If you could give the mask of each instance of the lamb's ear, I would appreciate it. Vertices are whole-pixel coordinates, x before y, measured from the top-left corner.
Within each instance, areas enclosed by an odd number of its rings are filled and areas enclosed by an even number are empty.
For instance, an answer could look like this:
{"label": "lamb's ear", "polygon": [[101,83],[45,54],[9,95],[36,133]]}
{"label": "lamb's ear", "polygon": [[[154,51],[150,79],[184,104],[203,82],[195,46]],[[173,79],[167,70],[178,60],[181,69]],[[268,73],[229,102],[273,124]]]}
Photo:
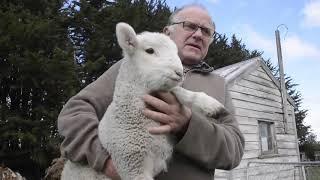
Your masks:
{"label": "lamb's ear", "polygon": [[129,54],[132,54],[137,46],[138,44],[136,34],[134,30],[131,26],[126,23],[121,23],[123,22],[116,24],[116,34],[118,43],[123,50],[124,51]]}

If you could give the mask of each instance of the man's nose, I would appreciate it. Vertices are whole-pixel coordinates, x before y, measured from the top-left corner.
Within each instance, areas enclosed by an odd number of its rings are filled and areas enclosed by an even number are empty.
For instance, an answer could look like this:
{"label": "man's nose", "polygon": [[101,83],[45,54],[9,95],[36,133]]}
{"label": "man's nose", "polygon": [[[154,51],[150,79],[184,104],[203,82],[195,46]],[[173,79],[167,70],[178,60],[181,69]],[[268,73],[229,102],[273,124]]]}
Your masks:
{"label": "man's nose", "polygon": [[200,37],[204,36],[203,35],[201,29],[202,28],[198,28],[193,34],[193,36]]}

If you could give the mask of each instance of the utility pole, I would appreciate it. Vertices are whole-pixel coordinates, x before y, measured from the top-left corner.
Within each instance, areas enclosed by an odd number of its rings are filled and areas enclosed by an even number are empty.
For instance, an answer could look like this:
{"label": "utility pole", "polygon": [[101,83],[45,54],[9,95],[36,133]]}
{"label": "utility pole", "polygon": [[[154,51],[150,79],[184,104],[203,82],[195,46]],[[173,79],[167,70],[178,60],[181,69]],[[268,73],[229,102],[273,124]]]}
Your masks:
{"label": "utility pole", "polygon": [[[287,101],[287,93],[285,85],[284,72],[282,56],[280,38],[280,34],[278,29],[281,25],[280,24],[275,32],[277,49],[278,61],[279,67],[280,81],[281,93],[282,101],[282,105],[284,116],[283,114],[284,122],[284,130],[287,135],[288,132],[288,123],[287,125],[288,120]],[[294,127],[292,128],[296,129],[295,133],[296,143],[296,149],[299,161],[301,163],[300,154],[298,142],[298,137],[297,133],[296,124],[295,118],[292,119]],[[303,165],[302,168],[303,180],[306,180],[305,168]]]}
{"label": "utility pole", "polygon": [[288,133],[288,123],[287,125],[288,119],[287,102],[287,96],[286,98],[287,93],[286,91],[284,75],[283,64],[281,48],[280,38],[280,34],[278,28],[277,29],[275,32],[276,40],[277,51],[279,70],[280,79],[280,83],[282,102],[283,115],[284,131],[286,133]]}

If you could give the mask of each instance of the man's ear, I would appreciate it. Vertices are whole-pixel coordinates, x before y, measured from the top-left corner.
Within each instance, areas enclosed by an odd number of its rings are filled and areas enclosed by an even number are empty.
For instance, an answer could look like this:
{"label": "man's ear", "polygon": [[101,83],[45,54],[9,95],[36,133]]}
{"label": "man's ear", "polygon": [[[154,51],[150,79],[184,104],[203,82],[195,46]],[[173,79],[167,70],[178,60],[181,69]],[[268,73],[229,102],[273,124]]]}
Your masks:
{"label": "man's ear", "polygon": [[210,46],[213,41],[214,40],[212,36],[209,41],[209,44]]}
{"label": "man's ear", "polygon": [[163,33],[169,36],[170,36],[170,31],[169,26],[165,26],[163,29]]}

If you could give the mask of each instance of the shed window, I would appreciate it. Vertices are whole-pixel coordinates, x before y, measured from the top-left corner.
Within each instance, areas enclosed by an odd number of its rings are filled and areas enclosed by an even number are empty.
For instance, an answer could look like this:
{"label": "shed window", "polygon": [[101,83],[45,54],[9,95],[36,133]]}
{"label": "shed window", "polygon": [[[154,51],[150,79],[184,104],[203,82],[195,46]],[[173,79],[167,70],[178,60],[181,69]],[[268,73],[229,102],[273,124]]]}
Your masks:
{"label": "shed window", "polygon": [[261,151],[262,155],[269,154],[274,154],[275,152],[275,146],[274,129],[274,124],[273,122],[259,121],[260,142],[261,147]]}

